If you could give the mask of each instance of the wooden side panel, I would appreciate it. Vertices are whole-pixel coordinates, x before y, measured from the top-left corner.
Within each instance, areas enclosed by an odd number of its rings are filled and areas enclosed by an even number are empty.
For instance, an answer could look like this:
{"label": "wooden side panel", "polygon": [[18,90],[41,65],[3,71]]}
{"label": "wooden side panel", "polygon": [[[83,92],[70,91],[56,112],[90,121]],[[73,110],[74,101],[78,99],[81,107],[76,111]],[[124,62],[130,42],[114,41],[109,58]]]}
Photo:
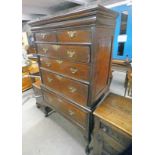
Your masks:
{"label": "wooden side panel", "polygon": [[93,101],[95,101],[100,93],[102,94],[105,92],[101,93],[107,87],[109,79],[110,69],[111,64],[112,46],[112,40],[113,38],[112,33],[112,29],[104,28],[96,28],[95,43],[94,51],[95,53],[95,58],[94,62],[95,62],[93,67],[94,71],[93,86]]}

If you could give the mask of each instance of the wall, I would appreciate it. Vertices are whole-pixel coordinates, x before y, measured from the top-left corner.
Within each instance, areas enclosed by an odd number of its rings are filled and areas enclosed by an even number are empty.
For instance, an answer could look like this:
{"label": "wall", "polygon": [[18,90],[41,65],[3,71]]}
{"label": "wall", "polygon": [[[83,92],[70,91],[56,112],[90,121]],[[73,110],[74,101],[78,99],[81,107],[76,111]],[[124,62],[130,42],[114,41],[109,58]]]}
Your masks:
{"label": "wall", "polygon": [[[121,5],[121,6],[112,7],[111,9],[118,12],[119,14],[116,21],[116,26],[114,40],[113,55],[113,59],[117,59],[124,60],[126,59],[126,55],[128,55],[129,59],[132,60],[132,8],[131,4],[130,6],[125,5]],[[124,52],[123,56],[118,56],[118,38],[120,30],[121,20],[121,12],[125,11],[127,10],[128,12],[127,29],[127,40],[124,45]]]}

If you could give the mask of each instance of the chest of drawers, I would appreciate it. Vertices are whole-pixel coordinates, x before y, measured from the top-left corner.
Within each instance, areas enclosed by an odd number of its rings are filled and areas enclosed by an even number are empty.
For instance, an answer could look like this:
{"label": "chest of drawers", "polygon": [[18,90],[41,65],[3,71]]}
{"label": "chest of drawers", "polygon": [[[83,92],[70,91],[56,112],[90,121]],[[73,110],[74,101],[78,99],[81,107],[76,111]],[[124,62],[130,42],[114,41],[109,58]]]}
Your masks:
{"label": "chest of drawers", "polygon": [[110,93],[106,98],[97,108],[94,112],[95,118],[95,122],[93,134],[93,155],[121,155],[122,152],[123,154],[124,155],[132,155],[131,150],[128,150],[128,154],[125,154],[124,151],[131,147],[132,141],[132,106],[131,99],[128,99],[124,97]]}
{"label": "chest of drawers", "polygon": [[113,40],[113,35],[115,24],[116,13],[103,7],[102,5],[90,5],[92,6],[81,7],[73,11],[66,13],[62,13],[37,20],[29,22],[32,33],[33,31],[37,52],[40,59],[39,63],[42,80],[42,83],[41,87],[44,99],[48,104],[74,123],[82,130],[86,138],[89,140],[92,123],[91,119],[92,117],[92,110],[97,104],[101,97],[108,91],[109,85],[109,78],[111,63],[111,59]]}

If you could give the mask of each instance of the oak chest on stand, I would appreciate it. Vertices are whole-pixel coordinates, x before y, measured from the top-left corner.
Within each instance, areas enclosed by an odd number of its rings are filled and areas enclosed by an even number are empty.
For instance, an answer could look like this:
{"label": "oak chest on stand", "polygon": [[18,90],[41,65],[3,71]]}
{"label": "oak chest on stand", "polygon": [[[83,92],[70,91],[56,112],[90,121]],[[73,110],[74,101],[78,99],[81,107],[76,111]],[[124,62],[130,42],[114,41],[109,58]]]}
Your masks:
{"label": "oak chest on stand", "polygon": [[75,124],[81,130],[89,145],[90,139],[90,134],[92,130],[92,111],[100,100],[108,90],[109,86],[109,78],[111,63],[112,48],[116,14],[112,11],[103,7],[102,5],[90,5],[92,6],[81,7],[69,12],[63,12],[53,16],[44,17],[41,19],[29,22],[32,31],[34,35],[35,43],[40,60],[39,59],[39,64],[42,82],[41,88],[44,100],[51,107]]}

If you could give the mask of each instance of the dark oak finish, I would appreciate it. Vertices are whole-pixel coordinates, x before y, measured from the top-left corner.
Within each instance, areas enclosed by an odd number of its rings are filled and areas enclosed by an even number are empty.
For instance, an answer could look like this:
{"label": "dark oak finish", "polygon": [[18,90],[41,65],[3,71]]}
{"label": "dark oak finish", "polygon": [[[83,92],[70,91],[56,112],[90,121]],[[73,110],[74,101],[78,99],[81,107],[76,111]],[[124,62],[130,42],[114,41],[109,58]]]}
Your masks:
{"label": "dark oak finish", "polygon": [[72,80],[69,79],[59,75],[58,74],[50,73],[44,70],[41,70],[42,78],[44,84],[54,90],[55,92],[59,93],[67,98],[69,98],[81,105],[86,105],[87,101],[88,93],[88,85],[82,84],[76,81]]}
{"label": "dark oak finish", "polygon": [[46,91],[43,91],[44,97],[47,103],[56,108],[56,110],[60,111],[61,113],[65,115],[71,119],[75,122],[77,122],[79,126],[85,130],[86,129],[87,115],[88,112],[87,111],[83,111],[76,106],[72,104],[66,100],[65,100],[62,98],[58,96],[53,93],[50,92],[50,93]]}
{"label": "dark oak finish", "polygon": [[89,72],[90,68],[88,64],[76,63],[69,62],[67,61],[52,59],[44,57],[41,57],[40,59],[41,63],[40,66],[44,68],[48,69],[57,73],[63,74],[69,76],[71,78],[75,78],[79,80],[83,80],[88,82],[89,80]]}
{"label": "dark oak finish", "polygon": [[[35,36],[35,43],[40,60],[39,62],[42,80],[42,85],[41,89],[44,94],[44,100],[48,101],[48,105],[53,107],[60,113],[75,124],[84,128],[83,133],[89,144],[91,138],[90,134],[92,130],[92,112],[98,102],[106,93],[109,87],[111,60],[113,34],[115,27],[115,23],[116,13],[108,9],[105,8],[100,4],[77,8],[69,12],[63,12],[54,16],[44,17],[41,19],[29,22],[31,29]],[[46,34],[44,38],[44,34]]]}
{"label": "dark oak finish", "polygon": [[88,29],[83,30],[79,30],[74,29],[72,30],[59,31],[58,34],[58,41],[61,42],[80,42],[84,43],[87,42],[91,42],[91,29],[87,30]]}
{"label": "dark oak finish", "polygon": [[46,42],[56,41],[56,34],[54,32],[50,33],[46,33],[48,32],[44,33],[46,32],[42,33],[35,33],[35,34],[36,41],[48,41]]}
{"label": "dark oak finish", "polygon": [[68,61],[76,62],[89,63],[90,59],[90,50],[88,46],[75,46],[65,45],[49,44],[37,44],[38,52],[38,54],[52,58],[61,59],[70,60]]}
{"label": "dark oak finish", "polygon": [[[95,125],[93,134],[94,154],[95,155],[100,155],[108,153],[112,155],[116,155],[121,153],[124,151],[131,145],[132,141],[132,103],[131,99],[128,99],[124,97],[111,93],[110,93],[103,102],[100,103],[100,104],[94,112],[95,118]],[[104,153],[101,152],[106,152]]]}

